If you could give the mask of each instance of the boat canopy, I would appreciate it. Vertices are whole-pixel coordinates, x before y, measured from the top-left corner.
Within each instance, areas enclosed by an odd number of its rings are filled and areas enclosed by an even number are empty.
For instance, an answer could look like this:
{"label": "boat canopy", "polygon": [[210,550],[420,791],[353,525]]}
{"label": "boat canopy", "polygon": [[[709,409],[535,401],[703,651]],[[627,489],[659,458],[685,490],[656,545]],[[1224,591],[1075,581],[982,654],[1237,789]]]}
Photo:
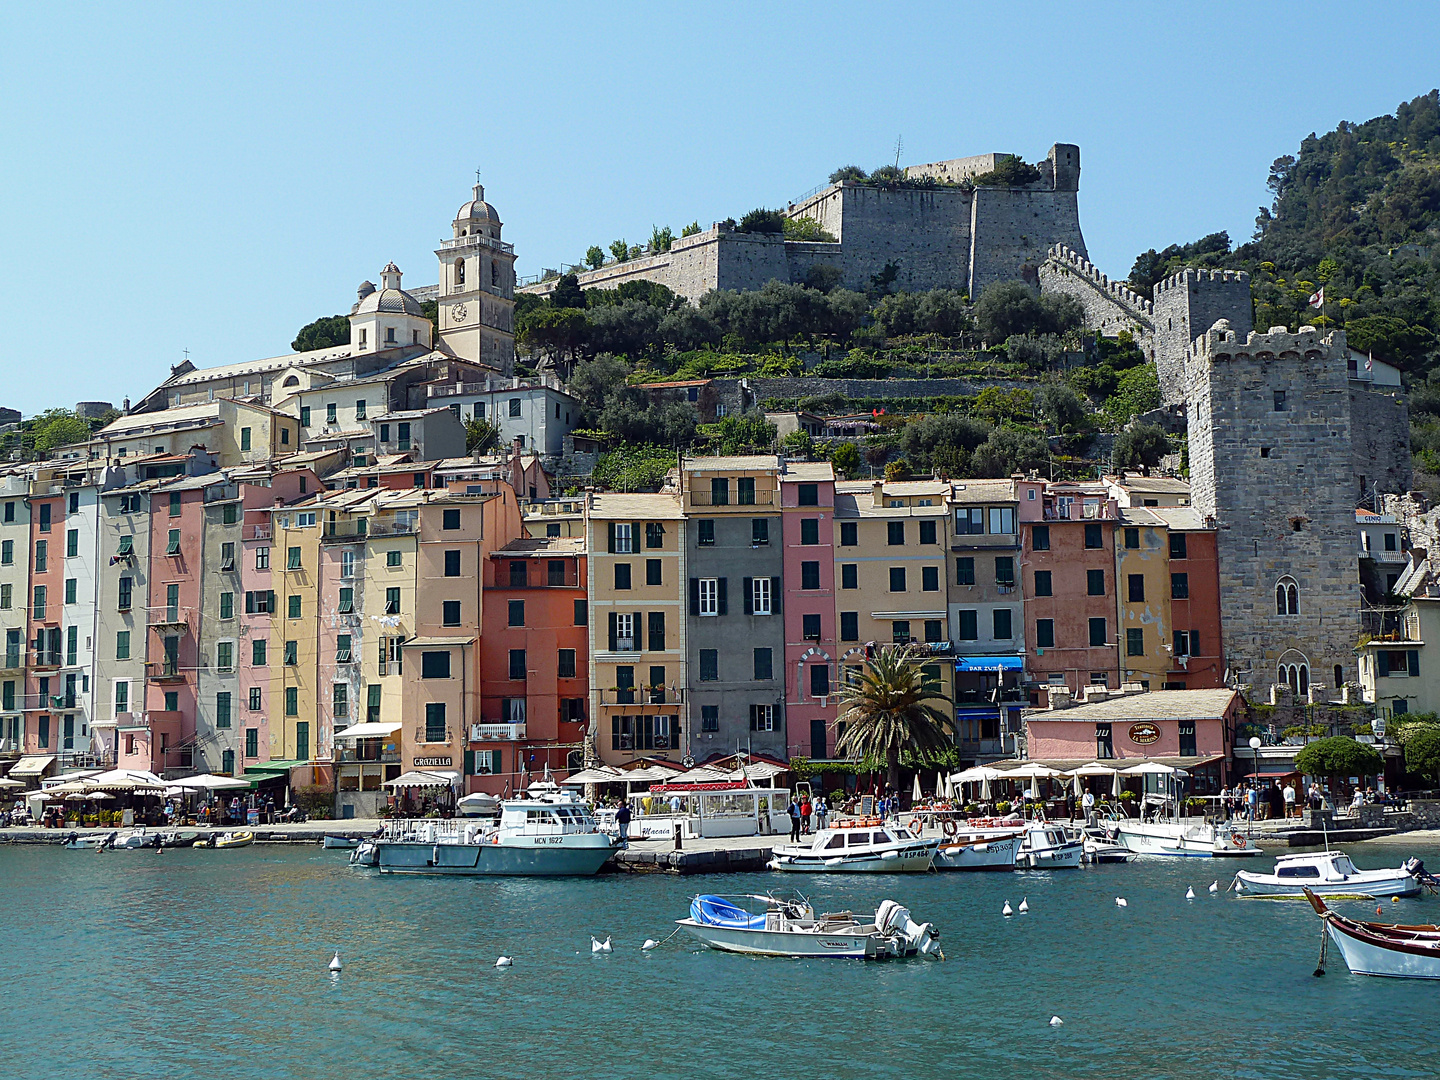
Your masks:
{"label": "boat canopy", "polygon": [[691,917],[697,922],[706,925],[735,929],[765,929],[766,915],[749,912],[723,897],[705,894],[695,897],[690,906]]}

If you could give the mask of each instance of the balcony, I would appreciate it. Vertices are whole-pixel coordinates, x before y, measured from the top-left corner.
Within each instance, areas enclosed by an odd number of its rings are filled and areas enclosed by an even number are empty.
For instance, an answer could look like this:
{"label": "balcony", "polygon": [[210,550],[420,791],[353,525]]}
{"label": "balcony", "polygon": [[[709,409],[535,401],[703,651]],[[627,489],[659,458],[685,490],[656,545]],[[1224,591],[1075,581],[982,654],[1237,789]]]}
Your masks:
{"label": "balcony", "polygon": [[732,492],[720,502],[714,501],[714,493],[708,490],[692,489],[688,492],[690,504],[694,506],[726,506],[740,508],[755,506],[773,506],[774,496],[773,490],[758,490],[753,493],[753,497],[739,498],[737,493]]}
{"label": "balcony", "polygon": [[612,689],[604,689],[600,691],[599,703],[602,707],[664,705],[678,705],[684,702],[684,689],[676,687],[640,687],[630,690]]}
{"label": "balcony", "polygon": [[193,608],[165,606],[145,607],[147,625],[156,628],[167,628],[188,629]]}
{"label": "balcony", "polygon": [[369,534],[369,530],[363,526],[346,528],[328,528],[321,536],[322,543],[357,543],[364,542]]}
{"label": "balcony", "polygon": [[[449,744],[453,737],[453,732],[448,727],[442,732],[437,731],[427,732],[426,726],[420,725],[414,729],[414,742],[418,744]],[[443,736],[433,738],[428,736]]]}
{"label": "balcony", "polygon": [[151,681],[164,682],[182,681],[186,677],[178,662],[163,661],[157,664],[152,662],[147,663],[147,667],[152,669],[148,676]]}
{"label": "balcony", "polygon": [[1098,503],[1086,503],[1081,505],[1071,504],[1045,505],[1043,518],[1048,521],[1061,520],[1089,521],[1112,520],[1106,513],[1106,505]]}
{"label": "balcony", "polygon": [[515,576],[502,573],[496,573],[494,588],[501,589],[577,588],[584,586],[578,575],[578,568],[567,566],[565,574],[551,575],[546,567],[542,565],[539,572],[522,579]]}
{"label": "balcony", "polygon": [[60,650],[40,649],[32,652],[32,669],[55,669],[63,665],[63,654]]}
{"label": "balcony", "polygon": [[[336,746],[334,760],[343,763],[397,763],[402,760],[399,752],[386,752],[381,749],[381,744],[385,741],[380,739],[372,740],[359,739],[353,747]],[[365,743],[374,743],[366,747]]]}
{"label": "balcony", "polygon": [[526,723],[486,723],[470,724],[470,741],[474,742],[485,741],[518,741],[526,738]]}
{"label": "balcony", "polygon": [[[390,522],[380,522],[371,524],[368,531],[370,536],[394,536],[416,534],[419,530],[419,521],[392,521]],[[423,471],[421,468],[416,471]]]}
{"label": "balcony", "polygon": [[242,526],[242,540],[246,541],[271,539],[272,533],[272,528],[270,524],[251,524]]}

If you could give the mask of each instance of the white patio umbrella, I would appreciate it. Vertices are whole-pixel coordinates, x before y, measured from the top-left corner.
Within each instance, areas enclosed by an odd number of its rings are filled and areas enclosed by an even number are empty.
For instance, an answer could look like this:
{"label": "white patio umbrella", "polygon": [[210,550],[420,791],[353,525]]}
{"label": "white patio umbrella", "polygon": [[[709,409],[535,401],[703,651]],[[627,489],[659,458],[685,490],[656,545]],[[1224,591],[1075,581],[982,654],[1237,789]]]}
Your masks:
{"label": "white patio umbrella", "polygon": [[1151,761],[1145,761],[1141,763],[1122,770],[1124,775],[1144,775],[1148,774],[1161,775],[1174,775],[1185,771],[1174,768],[1159,762]]}
{"label": "white patio umbrella", "polygon": [[94,800],[110,800],[115,796],[99,791],[85,793],[73,793],[65,796],[65,801],[71,801],[82,802]]}
{"label": "white patio umbrella", "polygon": [[923,798],[919,774],[917,769],[915,775],[912,790],[912,803],[917,803]]}
{"label": "white patio umbrella", "polygon": [[993,798],[989,781],[1001,778],[1004,774],[999,770],[984,766],[975,766],[952,775],[949,779],[955,784],[980,783],[980,797],[983,801]]}
{"label": "white patio umbrella", "polygon": [[23,782],[0,777],[0,789],[18,789],[26,786]]}
{"label": "white patio umbrella", "polygon": [[231,777],[212,774],[200,774],[171,781],[171,788],[199,791],[204,790],[232,790],[247,789],[251,786],[249,781]]}
{"label": "white patio umbrella", "polygon": [[954,799],[954,793],[952,781],[949,775],[942,774],[942,796],[947,801]]}
{"label": "white patio umbrella", "polygon": [[1018,768],[1006,771],[1001,774],[1003,778],[1024,778],[1028,779],[1057,778],[1065,776],[1062,772],[1052,769],[1037,762],[1029,762]]}

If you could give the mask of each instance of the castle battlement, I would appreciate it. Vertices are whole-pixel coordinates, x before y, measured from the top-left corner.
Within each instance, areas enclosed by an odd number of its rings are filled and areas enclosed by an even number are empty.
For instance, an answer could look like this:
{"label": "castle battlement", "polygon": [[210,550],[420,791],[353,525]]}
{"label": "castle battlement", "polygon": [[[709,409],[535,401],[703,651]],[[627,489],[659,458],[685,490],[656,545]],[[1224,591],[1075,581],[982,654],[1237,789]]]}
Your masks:
{"label": "castle battlement", "polygon": [[1322,336],[1316,327],[1302,327],[1293,334],[1285,327],[1273,327],[1266,333],[1250,330],[1243,340],[1226,320],[1221,319],[1195,341],[1192,355],[1198,360],[1211,362],[1289,357],[1344,361],[1348,353],[1344,330],[1334,330]]}
{"label": "castle battlement", "polygon": [[1116,301],[1134,310],[1137,315],[1153,316],[1153,303],[1134,291],[1126,282],[1112,280],[1082,254],[1065,244],[1055,244],[1049,249],[1048,256],[1050,260],[1081,276]]}
{"label": "castle battlement", "polygon": [[1157,283],[1154,287],[1157,302],[1161,293],[1188,287],[1192,284],[1205,283],[1245,283],[1248,288],[1249,276],[1247,271],[1186,268],[1175,273]]}

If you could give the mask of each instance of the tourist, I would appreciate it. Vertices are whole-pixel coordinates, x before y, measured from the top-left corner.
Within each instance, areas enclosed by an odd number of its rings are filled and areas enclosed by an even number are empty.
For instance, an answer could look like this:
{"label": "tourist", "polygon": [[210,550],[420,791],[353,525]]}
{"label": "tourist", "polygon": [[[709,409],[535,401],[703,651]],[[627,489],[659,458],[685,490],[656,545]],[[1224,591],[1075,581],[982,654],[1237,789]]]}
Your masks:
{"label": "tourist", "polygon": [[1094,825],[1094,809],[1095,799],[1093,793],[1087,789],[1082,798],[1082,803],[1086,824]]}
{"label": "tourist", "polygon": [[828,813],[828,806],[822,794],[816,797],[813,807],[815,819],[815,828],[817,832],[826,828]]}
{"label": "tourist", "polygon": [[800,807],[793,796],[787,808],[787,812],[790,818],[791,824],[791,829],[790,838],[792,842],[799,842],[801,834],[801,812]]}
{"label": "tourist", "polygon": [[631,812],[627,802],[622,802],[616,813],[616,820],[619,832],[619,838],[621,846],[628,847],[628,835],[631,818]]}
{"label": "tourist", "polygon": [[1245,796],[1247,820],[1253,822],[1256,818],[1256,813],[1258,801],[1258,791],[1253,784],[1246,786]]}
{"label": "tourist", "polygon": [[810,830],[813,806],[809,796],[807,794],[802,802],[800,807],[802,823],[802,834],[809,834]]}
{"label": "tourist", "polygon": [[1292,817],[1295,809],[1296,799],[1296,792],[1293,784],[1288,784],[1283,786],[1284,816],[1286,820]]}

